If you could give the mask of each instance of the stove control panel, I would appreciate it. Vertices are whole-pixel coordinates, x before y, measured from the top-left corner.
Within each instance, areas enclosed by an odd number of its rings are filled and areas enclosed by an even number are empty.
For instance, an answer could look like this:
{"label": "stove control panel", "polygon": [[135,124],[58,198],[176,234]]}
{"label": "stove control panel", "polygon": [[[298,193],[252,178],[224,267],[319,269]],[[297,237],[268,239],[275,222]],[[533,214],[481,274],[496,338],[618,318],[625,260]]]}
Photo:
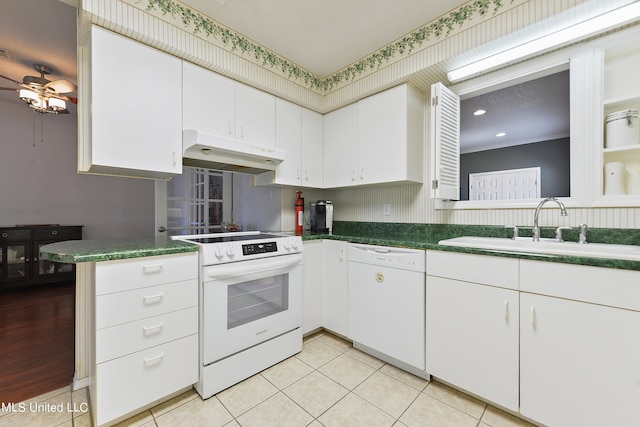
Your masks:
{"label": "stove control panel", "polygon": [[268,253],[271,252],[277,252],[278,250],[276,241],[272,242],[258,243],[246,244],[242,245],[243,256]]}

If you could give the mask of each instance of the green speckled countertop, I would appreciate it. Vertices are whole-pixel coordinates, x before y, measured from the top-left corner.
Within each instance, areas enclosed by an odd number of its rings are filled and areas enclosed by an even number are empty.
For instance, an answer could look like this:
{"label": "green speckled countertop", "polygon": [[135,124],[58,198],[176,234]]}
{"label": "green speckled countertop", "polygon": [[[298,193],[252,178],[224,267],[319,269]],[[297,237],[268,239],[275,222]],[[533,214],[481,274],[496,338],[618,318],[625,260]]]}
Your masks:
{"label": "green speckled countertop", "polygon": [[117,239],[109,240],[76,240],[59,242],[45,245],[40,248],[41,253],[40,257],[52,261],[67,263],[93,262],[161,255],[191,252],[195,252],[199,249],[197,245],[162,237],[152,238]]}
{"label": "green speckled countertop", "polygon": [[[463,236],[510,237],[511,230],[498,226],[387,223],[349,222],[335,221],[332,235],[304,235],[303,240],[329,239],[360,243],[421,249],[429,249],[537,260],[640,271],[640,262],[624,260],[539,254],[539,255],[437,245],[440,240]],[[171,240],[166,237],[150,238],[102,240],[83,240],[59,242],[47,245],[41,247],[41,257],[52,261],[72,263],[103,261],[188,252],[196,252],[199,248],[193,244]],[[591,242],[640,245],[640,229],[601,229],[589,228],[587,239]],[[576,241],[578,237],[578,230],[567,230],[564,234],[565,240]],[[555,228],[542,228],[542,237],[553,237]],[[520,236],[531,236],[531,228],[521,227]]]}
{"label": "green speckled countertop", "polygon": [[[321,234],[317,235],[305,234],[303,240],[328,239],[346,241],[354,243],[359,243],[422,249],[429,249],[507,257],[573,264],[632,270],[640,270],[640,262],[625,260],[540,254],[528,254],[438,245],[438,241],[463,236],[510,237],[512,231],[501,226],[425,224],[382,223],[347,222],[335,221],[332,235]],[[589,228],[587,233],[588,241],[592,242],[640,245],[640,229],[603,229]],[[578,230],[566,230],[563,235],[566,241],[578,241]],[[555,228],[542,228],[541,237],[554,237]],[[521,227],[520,236],[531,236],[531,228]]]}

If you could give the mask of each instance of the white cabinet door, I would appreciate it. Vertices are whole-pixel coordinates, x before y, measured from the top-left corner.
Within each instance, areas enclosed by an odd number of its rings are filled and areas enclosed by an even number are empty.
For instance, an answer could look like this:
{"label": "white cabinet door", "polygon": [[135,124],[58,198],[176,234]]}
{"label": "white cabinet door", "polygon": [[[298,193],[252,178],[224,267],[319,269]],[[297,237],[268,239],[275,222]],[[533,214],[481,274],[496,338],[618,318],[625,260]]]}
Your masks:
{"label": "white cabinet door", "polygon": [[78,171],[155,178],[165,178],[182,173],[182,63],[180,59],[93,25],[91,45],[91,110],[90,114],[91,128],[91,141],[79,141],[84,147]]}
{"label": "white cabinet door", "polygon": [[353,185],[356,180],[356,172],[358,165],[358,104],[356,103],[339,109],[324,115],[324,187],[329,188]]}
{"label": "white cabinet door", "polygon": [[306,187],[323,188],[323,183],[324,169],[323,152],[323,115],[307,109],[302,108],[302,122],[301,149],[302,153],[301,164],[301,185]]}
{"label": "white cabinet door", "polygon": [[279,184],[288,185],[300,185],[301,181],[301,119],[301,107],[276,97],[276,148],[285,150],[285,158],[283,162],[277,166],[275,173],[275,182]]}
{"label": "white cabinet door", "polygon": [[238,83],[236,86],[236,138],[250,143],[264,146],[275,147],[275,97],[271,95],[248,86]]}
{"label": "white cabinet door", "polygon": [[347,285],[348,277],[348,264],[347,260],[348,242],[328,240],[323,240],[322,257],[323,276],[322,279],[322,326],[331,331],[348,338],[347,319],[347,307],[348,289]]}
{"label": "white cabinet door", "polygon": [[638,338],[640,329],[640,312],[525,293],[521,293],[521,326],[520,347],[521,414],[547,425],[557,427],[588,426],[609,426],[630,427],[640,425],[640,413],[637,409],[640,401],[640,342]]}
{"label": "white cabinet door", "polygon": [[233,138],[235,133],[235,82],[218,74],[184,61],[183,66],[183,129],[195,129],[202,132]]}
{"label": "white cabinet door", "polygon": [[323,271],[322,260],[322,240],[308,241],[303,243],[304,247],[303,256],[304,256],[303,265],[304,294],[303,305],[303,320],[302,333],[306,334],[322,327],[322,275]]}
{"label": "white cabinet door", "polygon": [[358,102],[359,116],[358,152],[359,167],[357,175],[358,184],[368,184],[404,181],[422,182],[423,147],[425,143],[421,137],[423,132],[424,99],[419,92],[405,84],[364,99]]}
{"label": "white cabinet door", "polygon": [[519,325],[519,300],[517,291],[428,275],[426,285],[426,371],[430,374],[514,411],[518,411],[519,368],[518,349]]}

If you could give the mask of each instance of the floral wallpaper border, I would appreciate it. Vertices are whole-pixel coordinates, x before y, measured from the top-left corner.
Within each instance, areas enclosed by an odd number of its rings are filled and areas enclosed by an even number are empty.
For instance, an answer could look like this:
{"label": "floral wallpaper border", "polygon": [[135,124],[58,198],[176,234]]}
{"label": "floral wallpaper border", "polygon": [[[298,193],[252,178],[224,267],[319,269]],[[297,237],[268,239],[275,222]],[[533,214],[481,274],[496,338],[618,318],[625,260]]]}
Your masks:
{"label": "floral wallpaper border", "polygon": [[417,47],[434,37],[439,38],[448,36],[455,27],[459,28],[476,15],[483,17],[493,9],[493,15],[503,6],[503,0],[475,0],[433,21],[347,67],[323,79],[247,38],[227,28],[207,17],[173,0],[148,0],[147,11],[159,10],[164,16],[168,14],[174,18],[178,17],[186,27],[192,27],[193,34],[203,33],[220,41],[232,51],[238,51],[251,56],[264,67],[268,66],[279,71],[289,79],[302,82],[310,88],[326,93],[341,84],[355,80],[366,71],[378,69],[393,58],[408,55]]}

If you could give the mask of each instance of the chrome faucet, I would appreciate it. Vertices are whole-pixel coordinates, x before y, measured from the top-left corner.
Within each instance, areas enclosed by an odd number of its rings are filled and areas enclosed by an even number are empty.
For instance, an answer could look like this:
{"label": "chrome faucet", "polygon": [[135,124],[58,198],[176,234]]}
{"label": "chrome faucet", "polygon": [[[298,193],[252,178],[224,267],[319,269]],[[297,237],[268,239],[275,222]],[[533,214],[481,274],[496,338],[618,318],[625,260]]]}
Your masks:
{"label": "chrome faucet", "polygon": [[534,218],[534,222],[532,234],[533,236],[533,241],[540,241],[540,231],[538,219],[540,211],[542,207],[546,202],[551,201],[557,203],[560,208],[560,212],[561,216],[567,216],[567,212],[565,207],[563,203],[559,200],[554,197],[547,197],[540,202],[537,207],[535,211]]}

